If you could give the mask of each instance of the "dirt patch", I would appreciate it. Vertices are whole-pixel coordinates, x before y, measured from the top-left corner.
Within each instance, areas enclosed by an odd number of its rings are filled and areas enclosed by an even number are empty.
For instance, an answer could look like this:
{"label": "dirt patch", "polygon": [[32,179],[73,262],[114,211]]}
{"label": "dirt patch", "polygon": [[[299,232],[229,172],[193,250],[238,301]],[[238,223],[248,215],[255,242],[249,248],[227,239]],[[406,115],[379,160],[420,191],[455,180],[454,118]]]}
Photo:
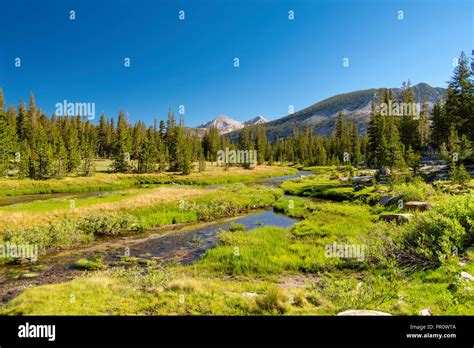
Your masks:
{"label": "dirt patch", "polygon": [[284,289],[299,288],[304,288],[311,284],[313,284],[319,282],[320,278],[318,276],[314,275],[293,275],[289,276],[285,276],[279,279],[278,286]]}

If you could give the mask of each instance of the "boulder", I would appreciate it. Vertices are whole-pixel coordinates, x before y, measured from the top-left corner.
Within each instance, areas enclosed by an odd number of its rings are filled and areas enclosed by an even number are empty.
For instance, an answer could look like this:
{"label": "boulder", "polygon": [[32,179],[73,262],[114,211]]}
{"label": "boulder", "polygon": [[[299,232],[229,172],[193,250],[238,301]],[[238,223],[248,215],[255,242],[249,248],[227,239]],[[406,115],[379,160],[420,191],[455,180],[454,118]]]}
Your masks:
{"label": "boulder", "polygon": [[385,312],[369,310],[347,310],[337,314],[337,316],[391,316],[391,314]]}
{"label": "boulder", "polygon": [[423,316],[432,316],[432,312],[430,308],[426,308],[419,311],[419,313]]}
{"label": "boulder", "polygon": [[398,197],[397,195],[391,194],[390,195],[382,196],[380,199],[379,203],[384,206],[385,206],[389,205],[391,201]]}
{"label": "boulder", "polygon": [[249,292],[244,292],[243,291],[242,296],[247,297],[255,297],[259,295],[257,293]]}
{"label": "boulder", "polygon": [[470,274],[466,272],[461,272],[461,279],[463,280],[470,281],[474,281],[474,276],[473,276]]}
{"label": "boulder", "polygon": [[373,178],[373,176],[356,176],[351,178],[351,181],[357,183],[370,182]]}
{"label": "boulder", "polygon": [[379,171],[380,174],[383,175],[391,175],[391,170],[388,168],[381,168]]}
{"label": "boulder", "polygon": [[425,202],[413,201],[409,201],[404,204],[405,209],[407,210],[420,211],[425,211],[429,209],[430,207],[429,203]]}
{"label": "boulder", "polygon": [[379,217],[379,220],[389,222],[395,221],[398,224],[404,223],[409,221],[413,216],[413,214],[384,214]]}

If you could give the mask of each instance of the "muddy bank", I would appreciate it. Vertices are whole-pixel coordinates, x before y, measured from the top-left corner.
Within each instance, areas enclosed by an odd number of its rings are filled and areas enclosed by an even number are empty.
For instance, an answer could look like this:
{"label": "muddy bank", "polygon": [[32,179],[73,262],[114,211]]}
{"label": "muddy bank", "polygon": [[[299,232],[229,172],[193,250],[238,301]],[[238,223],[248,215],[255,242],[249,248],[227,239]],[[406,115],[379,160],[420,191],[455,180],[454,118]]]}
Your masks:
{"label": "muddy bank", "polygon": [[212,223],[183,226],[176,229],[158,230],[150,230],[135,236],[123,237],[119,239],[99,241],[95,244],[64,251],[60,251],[41,257],[39,261],[33,264],[11,265],[0,268],[0,300],[3,304],[15,297],[29,287],[68,281],[85,272],[74,267],[75,262],[82,258],[90,258],[97,255],[102,255],[106,267],[113,267],[119,265],[122,258],[126,256],[160,262],[169,262],[174,261],[181,264],[188,264],[199,259],[206,251],[218,243],[218,236],[220,232],[229,230],[231,223],[246,225],[247,231],[264,226],[275,226],[285,228],[291,227],[297,220],[274,212],[270,210],[266,210]]}

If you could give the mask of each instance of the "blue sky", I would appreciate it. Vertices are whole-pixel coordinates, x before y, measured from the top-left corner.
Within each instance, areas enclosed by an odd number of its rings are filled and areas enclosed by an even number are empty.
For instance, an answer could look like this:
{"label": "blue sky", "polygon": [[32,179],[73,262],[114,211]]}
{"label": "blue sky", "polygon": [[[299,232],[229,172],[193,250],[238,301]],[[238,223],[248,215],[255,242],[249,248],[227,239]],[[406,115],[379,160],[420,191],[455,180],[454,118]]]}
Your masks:
{"label": "blue sky", "polygon": [[[474,49],[473,4],[472,0],[392,0],[188,0],[114,0],[17,0],[3,3],[0,13],[0,83],[8,103],[17,105],[20,97],[27,99],[32,90],[38,105],[49,115],[54,112],[56,103],[64,101],[96,103],[96,112],[116,117],[119,110],[128,110],[131,121],[142,119],[150,125],[155,117],[165,118],[169,106],[178,114],[178,105],[184,105],[186,125],[197,125],[222,113],[242,122],[259,114],[274,119],[287,115],[289,105],[293,105],[296,111],[335,94],[376,87],[399,87],[403,80],[411,79],[412,83],[424,82],[444,88],[453,71],[452,61],[463,50],[469,53]],[[132,60],[130,68],[123,67],[126,56]],[[69,10],[76,11],[76,20],[69,20]],[[185,10],[185,21],[179,21],[179,10]],[[16,57],[21,57],[21,68],[14,66]],[[289,10],[294,10],[295,20],[288,20]],[[234,67],[234,57],[240,58],[240,67]],[[342,66],[344,57],[349,58],[349,67]],[[397,19],[399,10],[403,11],[403,20]]]}

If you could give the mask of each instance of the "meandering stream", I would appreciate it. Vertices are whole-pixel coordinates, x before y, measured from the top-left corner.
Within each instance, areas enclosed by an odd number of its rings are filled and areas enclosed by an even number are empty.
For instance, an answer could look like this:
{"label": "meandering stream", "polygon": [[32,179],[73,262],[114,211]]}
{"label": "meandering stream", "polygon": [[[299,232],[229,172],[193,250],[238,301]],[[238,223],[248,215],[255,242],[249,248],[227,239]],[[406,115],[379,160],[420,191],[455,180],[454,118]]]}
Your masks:
{"label": "meandering stream", "polygon": [[[128,255],[142,259],[161,261],[175,261],[182,264],[188,264],[198,259],[210,248],[218,243],[218,236],[221,231],[228,231],[232,223],[245,225],[247,231],[264,226],[275,226],[285,228],[291,227],[297,220],[274,212],[270,210],[262,210],[237,217],[212,222],[172,227],[162,230],[150,230],[140,234],[118,238],[99,239],[93,243],[70,250],[51,252],[43,256],[35,264],[8,265],[0,268],[0,302],[7,302],[28,287],[67,281],[85,272],[75,268],[74,263],[81,258],[87,258],[100,254],[103,258],[105,265],[112,267],[124,256]],[[309,174],[312,172],[300,172],[299,174],[258,180],[254,183],[274,186],[283,181]]]}

